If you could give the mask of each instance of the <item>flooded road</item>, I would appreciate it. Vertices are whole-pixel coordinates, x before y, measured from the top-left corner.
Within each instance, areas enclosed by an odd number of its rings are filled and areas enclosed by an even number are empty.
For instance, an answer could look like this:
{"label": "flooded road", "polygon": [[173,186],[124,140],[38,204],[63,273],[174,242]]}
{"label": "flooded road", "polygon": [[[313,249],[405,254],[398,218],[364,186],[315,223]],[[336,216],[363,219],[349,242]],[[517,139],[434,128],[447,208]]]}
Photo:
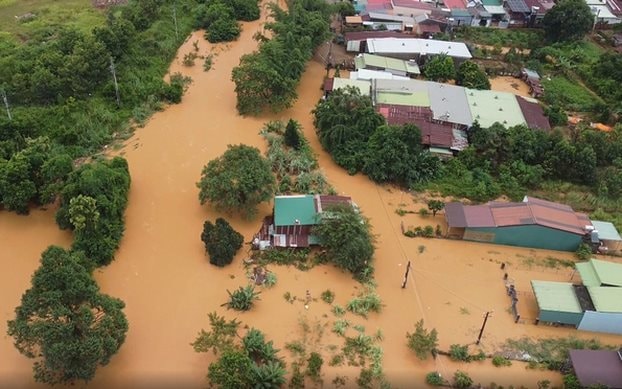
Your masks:
{"label": "flooded road", "polygon": [[[406,332],[413,331],[415,322],[423,317],[426,327],[438,329],[441,350],[454,343],[474,344],[485,311],[494,311],[481,342],[485,352],[494,352],[507,337],[533,336],[594,336],[570,330],[513,322],[499,264],[506,261],[519,291],[529,292],[529,278],[564,280],[570,275],[565,270],[545,272],[525,267],[525,258],[550,256],[572,258],[567,254],[436,239],[413,239],[401,236],[400,225],[443,225],[443,215],[423,218],[411,213],[401,217],[395,212],[398,207],[416,212],[421,206],[408,193],[375,185],[362,175],[351,176],[337,166],[321,148],[313,130],[310,112],[319,98],[325,69],[320,63],[310,62],[298,90],[299,98],[294,107],[280,114],[247,119],[236,114],[234,86],[229,77],[240,56],[257,47],[251,36],[261,28],[260,22],[244,23],[240,41],[212,48],[197,31],[183,46],[170,72],[180,71],[194,79],[182,102],[158,113],[117,152],[129,161],[132,183],[126,218],[126,232],[113,264],[95,272],[102,291],[124,300],[130,327],[125,344],[107,367],[101,368],[89,387],[206,387],[205,375],[212,356],[195,353],[190,345],[201,328],[208,328],[208,312],[216,311],[264,331],[286,357],[285,343],[298,339],[300,319],[326,326],[321,343],[314,345],[328,359],[328,347],[341,341],[330,332],[334,318],[327,304],[318,299],[322,290],[331,289],[342,307],[361,288],[350,276],[330,266],[319,266],[305,273],[291,268],[272,267],[279,279],[274,288],[263,290],[254,310],[246,313],[227,311],[221,306],[227,299],[227,292],[247,283],[242,264],[247,245],[230,266],[220,269],[209,264],[200,238],[203,222],[223,215],[199,204],[197,183],[203,165],[224,152],[228,144],[244,143],[265,150],[265,143],[258,133],[266,120],[296,118],[318,156],[322,170],[339,193],[350,195],[370,220],[377,236],[376,269],[377,289],[385,305],[382,314],[374,314],[367,320],[346,314],[348,320],[365,326],[367,332],[383,331],[384,370],[394,387],[419,387],[429,371],[438,370],[447,378],[457,369],[467,371],[477,383],[536,387],[537,380],[548,379],[559,386],[560,376],[551,372],[528,371],[519,362],[508,368],[496,368],[488,361],[458,365],[444,358],[420,362],[406,347]],[[31,362],[19,355],[5,335],[6,322],[27,286],[43,249],[51,243],[70,244],[68,235],[57,230],[51,212],[35,212],[29,218],[0,214],[0,240],[9,250],[1,251],[1,263],[16,274],[2,274],[2,333],[0,373],[31,387]],[[198,39],[201,55],[212,49],[215,54],[213,69],[205,73],[199,60],[193,68],[182,67],[180,60]],[[270,213],[271,204],[263,204],[257,219],[250,221],[224,215],[248,242],[259,226],[261,216]],[[282,295],[287,292],[302,299],[308,289],[315,300],[306,311],[302,302],[287,303]],[[328,387],[335,374],[343,374],[344,368],[327,368],[324,380]],[[406,289],[400,287],[408,260],[414,266]],[[533,303],[525,299],[525,316],[533,315]],[[605,341],[620,343],[620,337],[598,336]],[[5,352],[9,357],[9,365],[4,363]],[[24,260],[14,267],[13,259]],[[420,255],[419,246],[426,246]]]}

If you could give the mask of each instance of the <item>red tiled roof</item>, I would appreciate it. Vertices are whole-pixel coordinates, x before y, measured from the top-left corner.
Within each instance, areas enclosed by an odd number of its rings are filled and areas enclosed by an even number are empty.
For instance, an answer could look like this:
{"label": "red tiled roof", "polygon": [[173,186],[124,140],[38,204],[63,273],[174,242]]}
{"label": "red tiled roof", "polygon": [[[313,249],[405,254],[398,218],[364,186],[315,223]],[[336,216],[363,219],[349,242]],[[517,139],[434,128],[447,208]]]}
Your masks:
{"label": "red tiled roof", "polygon": [[412,35],[394,31],[358,31],[354,32],[347,32],[343,35],[346,42],[351,41],[355,41],[364,40],[372,38],[392,38],[390,37],[407,39],[411,38],[414,39],[418,37]]}
{"label": "red tiled roof", "polygon": [[463,0],[443,0],[443,2],[446,8],[455,9],[466,9],[466,2]]}
{"label": "red tiled roof", "polygon": [[539,129],[547,131],[551,129],[549,122],[547,118],[544,114],[542,109],[538,103],[531,102],[517,95],[517,101],[529,128],[535,129]]}
{"label": "red tiled roof", "polygon": [[415,0],[393,0],[393,5],[399,7],[405,7],[409,8],[427,10],[431,10],[435,8],[434,6],[428,3],[423,2]]}

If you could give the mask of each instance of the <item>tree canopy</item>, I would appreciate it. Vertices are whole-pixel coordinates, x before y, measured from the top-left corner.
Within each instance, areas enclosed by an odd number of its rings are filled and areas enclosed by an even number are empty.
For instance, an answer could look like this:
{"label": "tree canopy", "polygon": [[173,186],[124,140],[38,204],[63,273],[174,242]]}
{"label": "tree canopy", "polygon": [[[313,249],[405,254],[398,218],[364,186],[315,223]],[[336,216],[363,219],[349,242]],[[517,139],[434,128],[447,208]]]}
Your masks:
{"label": "tree canopy", "polygon": [[238,211],[249,217],[255,214],[257,205],[262,202],[270,200],[274,194],[276,182],[271,170],[270,163],[262,156],[257,148],[244,145],[229,145],[227,151],[221,156],[211,161],[203,168],[200,180],[197,185],[200,189],[199,198],[202,205],[208,201],[218,209],[228,212]]}
{"label": "tree canopy", "polygon": [[326,259],[334,263],[338,266],[352,273],[356,278],[364,280],[371,277],[373,255],[375,250],[374,245],[374,238],[371,233],[371,227],[368,220],[361,215],[356,209],[348,205],[334,206],[324,211],[318,223],[313,229],[313,234],[317,235],[325,252]]}
{"label": "tree canopy", "polygon": [[456,84],[469,88],[485,90],[489,90],[491,86],[486,72],[481,69],[477,64],[471,61],[464,61],[459,67],[456,76]]}
{"label": "tree canopy", "polygon": [[244,237],[240,233],[233,229],[229,223],[224,218],[217,218],[214,225],[211,221],[205,221],[201,239],[205,245],[206,251],[209,255],[211,264],[222,267],[231,263],[233,258],[242,246]]}
{"label": "tree canopy", "polygon": [[560,0],[546,13],[542,21],[547,39],[553,42],[568,41],[574,41],[582,39],[590,30],[594,22],[594,16],[591,11],[589,6],[582,0]]}
{"label": "tree canopy", "polygon": [[427,61],[424,65],[423,72],[426,78],[433,81],[445,82],[449,80],[454,79],[456,75],[453,59],[445,54],[440,54],[434,56]]}
{"label": "tree canopy", "polygon": [[124,342],[128,324],[122,310],[125,304],[120,300],[100,293],[97,285],[90,272],[93,263],[80,252],[70,252],[58,247],[51,246],[42,254],[41,265],[32,277],[32,286],[22,296],[21,305],[17,307],[15,319],[8,322],[8,334],[14,338],[17,349],[27,357],[36,359],[33,369],[35,380],[49,384],[70,383],[81,380],[86,381],[92,379],[98,366],[106,365]]}

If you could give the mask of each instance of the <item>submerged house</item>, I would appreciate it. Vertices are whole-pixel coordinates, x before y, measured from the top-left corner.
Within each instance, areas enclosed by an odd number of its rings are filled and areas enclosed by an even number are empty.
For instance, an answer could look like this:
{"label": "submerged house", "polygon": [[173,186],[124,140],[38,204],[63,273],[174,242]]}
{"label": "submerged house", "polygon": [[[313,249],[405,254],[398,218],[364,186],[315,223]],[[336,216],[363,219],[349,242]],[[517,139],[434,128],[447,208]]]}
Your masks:
{"label": "submerged house", "polygon": [[355,206],[350,197],[346,196],[320,195],[286,195],[282,196],[275,196],[274,203],[273,215],[266,217],[263,222],[260,230],[253,239],[253,247],[261,250],[272,247],[308,247],[320,243],[317,237],[313,235],[312,229],[319,221],[321,215],[332,207],[340,205]]}
{"label": "submerged house", "polygon": [[574,373],[582,387],[597,387],[600,385],[612,389],[622,389],[622,349],[616,350],[569,350],[569,354]]}
{"label": "submerged house", "polygon": [[575,284],[568,282],[557,282],[532,280],[531,284],[539,308],[537,322],[541,321],[558,325],[571,325],[580,330],[605,333],[622,334],[622,264],[594,259],[576,264],[576,269],[582,280],[582,284]]}
{"label": "submerged house", "polygon": [[492,202],[481,205],[467,206],[457,202],[448,203],[445,207],[445,215],[448,226],[448,237],[467,240],[515,246],[566,251],[575,251],[585,239],[590,239],[593,227],[587,215],[575,212],[569,206],[525,196],[523,202],[511,203]]}

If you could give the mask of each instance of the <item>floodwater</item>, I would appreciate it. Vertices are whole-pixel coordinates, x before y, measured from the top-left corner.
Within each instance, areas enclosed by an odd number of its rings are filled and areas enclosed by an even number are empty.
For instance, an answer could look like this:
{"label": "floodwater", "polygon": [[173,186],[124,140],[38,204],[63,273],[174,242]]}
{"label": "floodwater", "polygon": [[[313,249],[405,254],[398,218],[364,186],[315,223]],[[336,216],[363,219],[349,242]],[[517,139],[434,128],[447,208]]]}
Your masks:
{"label": "floodwater", "polygon": [[509,92],[518,95],[527,97],[531,97],[529,93],[529,86],[522,80],[518,78],[510,76],[499,76],[492,78],[490,78],[491,90],[501,91],[504,92]]}
{"label": "floodwater", "polygon": [[[197,183],[203,165],[224,152],[228,144],[243,143],[265,149],[264,140],[257,134],[265,121],[278,118],[298,120],[318,157],[323,171],[339,193],[349,194],[371,220],[377,238],[376,269],[377,290],[385,305],[382,314],[372,314],[367,320],[347,314],[345,318],[365,327],[367,334],[383,331],[384,370],[394,387],[422,387],[426,373],[437,370],[449,378],[457,368],[469,373],[476,383],[537,387],[537,380],[547,379],[560,386],[560,376],[551,372],[527,370],[520,362],[506,368],[495,368],[489,361],[460,365],[443,358],[420,362],[406,347],[406,332],[413,331],[416,320],[424,319],[426,327],[438,329],[441,350],[452,344],[475,344],[485,311],[494,311],[485,328],[481,346],[486,353],[495,352],[506,338],[575,335],[585,337],[594,335],[566,329],[532,325],[535,307],[529,296],[529,278],[562,280],[570,278],[569,269],[546,269],[536,264],[548,256],[569,259],[568,254],[437,239],[408,238],[401,235],[400,226],[443,225],[443,215],[423,217],[409,212],[401,218],[395,211],[399,208],[417,212],[421,205],[411,195],[392,188],[375,185],[362,175],[351,176],[337,166],[321,148],[313,130],[310,111],[318,100],[325,70],[320,63],[310,62],[299,88],[299,98],[294,107],[284,113],[257,118],[244,118],[236,115],[234,86],[229,75],[241,56],[257,47],[251,36],[262,27],[259,22],[245,23],[240,41],[215,47],[214,68],[204,73],[200,61],[192,68],[183,67],[178,58],[172,65],[171,72],[180,71],[194,79],[182,103],[157,114],[116,153],[126,156],[133,178],[126,218],[126,231],[115,261],[95,274],[103,292],[124,299],[130,327],[125,344],[108,366],[101,368],[88,387],[169,387],[197,388],[206,386],[205,377],[212,355],[195,353],[190,345],[201,328],[208,328],[208,312],[216,311],[261,330],[280,348],[302,336],[300,322],[305,320],[321,339],[307,346],[329,358],[331,345],[341,346],[340,341],[330,330],[335,319],[328,305],[318,298],[323,290],[331,289],[342,307],[361,288],[351,277],[331,266],[319,266],[307,272],[273,266],[278,278],[277,286],[263,290],[254,309],[245,313],[230,312],[220,306],[227,300],[227,292],[247,283],[242,263],[247,245],[230,266],[220,269],[209,264],[200,239],[203,221],[222,216],[209,207],[199,205]],[[12,270],[1,274],[2,301],[0,386],[10,379],[13,387],[32,387],[31,361],[19,355],[5,335],[6,323],[37,264],[40,252],[50,243],[69,244],[69,237],[55,228],[52,212],[35,212],[29,217],[0,214],[0,263]],[[511,303],[505,292],[500,262],[508,263],[506,270],[520,292],[519,308],[525,319],[516,325],[507,310]],[[260,217],[270,212],[271,204],[263,204],[258,219],[248,221],[235,216],[225,216],[249,240],[259,227]],[[325,383],[329,386],[336,374],[349,376],[349,388],[357,372],[351,368],[329,368],[325,362]],[[192,49],[192,42],[198,40],[202,55],[212,48],[197,31],[180,49],[179,58]],[[314,299],[307,310],[302,302],[287,303],[283,297],[286,292],[303,299],[308,289]],[[400,287],[408,260],[413,267],[405,290]],[[620,344],[622,337],[598,336],[606,342]]]}

